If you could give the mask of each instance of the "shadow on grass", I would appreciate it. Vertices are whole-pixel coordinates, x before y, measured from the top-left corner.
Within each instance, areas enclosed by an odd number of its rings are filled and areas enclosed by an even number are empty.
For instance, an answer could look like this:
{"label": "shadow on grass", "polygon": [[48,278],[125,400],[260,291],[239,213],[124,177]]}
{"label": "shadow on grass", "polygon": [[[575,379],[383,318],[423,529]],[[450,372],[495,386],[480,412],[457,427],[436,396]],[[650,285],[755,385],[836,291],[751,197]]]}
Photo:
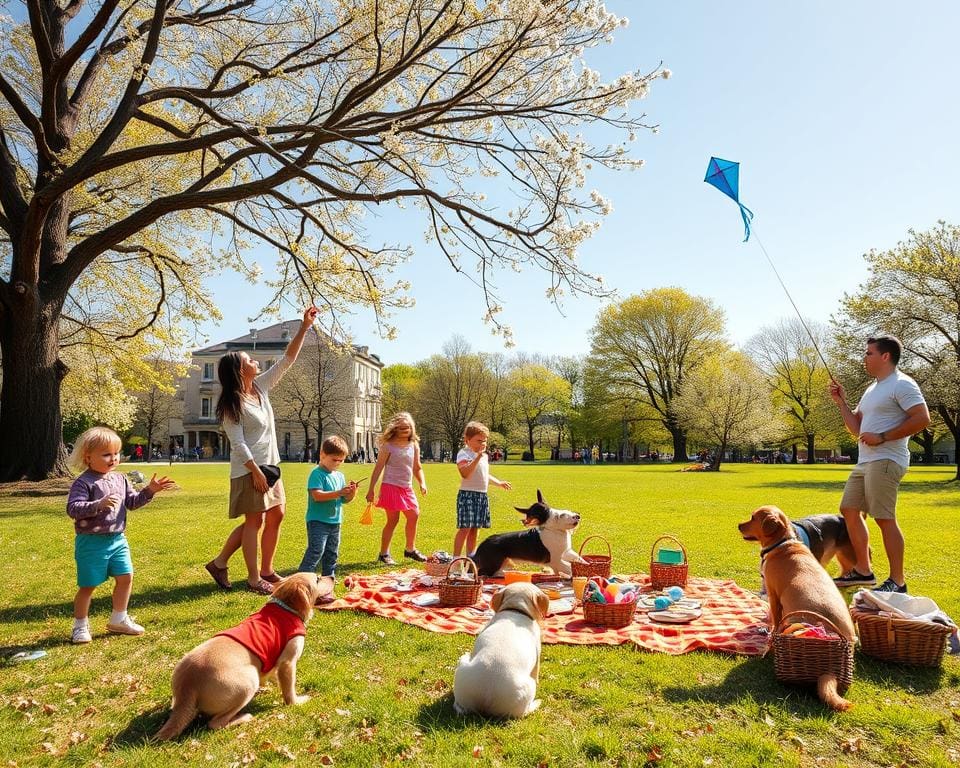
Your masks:
{"label": "shadow on grass", "polygon": [[[163,726],[170,714],[169,700],[137,714],[112,740],[110,748],[119,749],[142,746],[150,742],[151,737]],[[208,717],[198,714],[172,743],[182,742],[189,739],[201,738],[212,733],[207,727]],[[276,705],[267,698],[256,696],[240,712],[248,713],[256,717],[261,714],[275,709]]]}
{"label": "shadow on grass", "polygon": [[[177,587],[152,587],[141,591],[134,587],[131,611],[135,612],[138,605],[160,605],[187,602],[206,597],[222,591],[214,584],[205,582]],[[11,606],[0,609],[0,622],[15,623],[26,623],[73,614],[73,600],[66,602]],[[112,586],[105,584],[101,588],[102,593],[94,598],[90,612],[110,612]],[[235,587],[233,592],[246,592],[241,588]],[[251,604],[259,608],[259,602]],[[251,592],[251,598],[255,597]]]}
{"label": "shadow on grass", "polygon": [[459,714],[455,711],[453,694],[449,693],[441,698],[421,708],[415,721],[422,732],[447,733],[465,730],[472,727],[501,726],[508,724],[510,720],[486,717],[474,714],[464,715]]}
{"label": "shadow on grass", "polygon": [[775,678],[772,655],[763,658],[751,657],[732,669],[721,683],[714,685],[705,685],[695,682],[690,685],[664,688],[662,696],[667,700],[681,703],[698,702],[724,706],[742,703],[746,698],[762,706],[786,707],[797,716],[818,716],[828,712],[817,697],[815,686],[789,686],[778,683]]}
{"label": "shadow on grass", "polygon": [[919,693],[930,693],[940,690],[944,687],[945,670],[941,666],[932,667],[908,666],[884,661],[857,654],[854,681],[863,680],[883,688],[900,688]]}

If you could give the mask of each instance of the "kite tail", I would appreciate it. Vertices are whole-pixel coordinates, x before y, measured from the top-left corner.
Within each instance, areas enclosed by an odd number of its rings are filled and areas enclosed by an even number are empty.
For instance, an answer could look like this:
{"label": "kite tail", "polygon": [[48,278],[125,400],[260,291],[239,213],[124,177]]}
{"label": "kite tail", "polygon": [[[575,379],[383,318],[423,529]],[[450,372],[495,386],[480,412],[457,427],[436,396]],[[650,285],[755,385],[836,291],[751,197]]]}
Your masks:
{"label": "kite tail", "polygon": [[743,242],[748,241],[751,233],[751,222],[754,216],[753,212],[743,204],[738,202],[743,221],[745,226],[745,237]]}

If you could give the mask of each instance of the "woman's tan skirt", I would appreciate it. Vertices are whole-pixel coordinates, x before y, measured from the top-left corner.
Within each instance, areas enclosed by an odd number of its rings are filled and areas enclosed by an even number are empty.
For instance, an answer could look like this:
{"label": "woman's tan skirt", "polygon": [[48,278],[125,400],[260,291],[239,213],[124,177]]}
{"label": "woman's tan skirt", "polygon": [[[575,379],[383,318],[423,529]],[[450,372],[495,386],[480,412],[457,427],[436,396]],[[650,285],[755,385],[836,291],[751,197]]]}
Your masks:
{"label": "woman's tan skirt", "polygon": [[274,507],[285,504],[285,495],[282,478],[264,494],[260,493],[254,488],[252,474],[248,473],[240,477],[232,478],[230,484],[229,518],[238,518],[250,513],[262,513]]}

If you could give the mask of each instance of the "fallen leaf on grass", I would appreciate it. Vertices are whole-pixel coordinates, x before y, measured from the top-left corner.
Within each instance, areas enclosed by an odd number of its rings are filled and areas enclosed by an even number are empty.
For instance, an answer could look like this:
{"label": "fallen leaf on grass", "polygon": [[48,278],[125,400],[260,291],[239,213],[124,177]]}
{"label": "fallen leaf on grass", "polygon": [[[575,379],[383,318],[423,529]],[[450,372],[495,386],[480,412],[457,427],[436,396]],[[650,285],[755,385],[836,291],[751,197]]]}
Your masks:
{"label": "fallen leaf on grass", "polygon": [[83,688],[79,687],[74,687],[69,689],[68,693],[71,695],[78,695],[83,692]]}
{"label": "fallen leaf on grass", "polygon": [[853,754],[861,751],[862,747],[861,737],[854,737],[852,738],[846,739],[840,742],[839,746],[842,752],[849,754]]}
{"label": "fallen leaf on grass", "polygon": [[81,743],[86,740],[87,740],[88,736],[87,734],[77,731],[73,731],[70,735],[69,740],[70,744],[74,746]]}
{"label": "fallen leaf on grass", "polygon": [[647,764],[656,764],[663,760],[664,755],[660,747],[654,746],[648,752],[646,758]]}
{"label": "fallen leaf on grass", "polygon": [[332,757],[324,753],[319,759],[320,764],[329,766],[334,764],[334,761]]}
{"label": "fallen leaf on grass", "polygon": [[483,751],[483,747],[479,745],[474,745],[472,752],[472,756],[475,758],[481,758]]}

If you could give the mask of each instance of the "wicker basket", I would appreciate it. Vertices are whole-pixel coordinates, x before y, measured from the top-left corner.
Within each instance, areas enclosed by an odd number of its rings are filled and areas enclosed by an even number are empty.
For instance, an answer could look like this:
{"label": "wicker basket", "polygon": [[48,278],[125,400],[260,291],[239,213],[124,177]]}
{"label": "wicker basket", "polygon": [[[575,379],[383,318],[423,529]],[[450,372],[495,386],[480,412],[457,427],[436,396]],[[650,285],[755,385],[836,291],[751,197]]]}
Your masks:
{"label": "wicker basket", "polygon": [[446,576],[450,563],[436,562],[431,562],[429,560],[423,563],[424,569],[429,576],[436,578],[441,578]]}
{"label": "wicker basket", "polygon": [[608,604],[589,602],[582,603],[584,619],[588,623],[600,625],[610,628],[622,628],[632,623],[636,607],[636,601],[628,603]]}
{"label": "wicker basket", "polygon": [[[441,606],[470,606],[478,601],[482,587],[482,581],[479,576],[475,563],[470,558],[460,557],[455,559],[448,564],[446,574],[439,584],[439,595]],[[466,562],[472,570],[472,580],[466,581],[459,579],[451,579],[450,575],[454,570],[454,565],[460,561]]]}
{"label": "wicker basket", "polygon": [[902,664],[926,666],[940,666],[944,654],[946,641],[952,630],[946,626],[923,621],[917,621],[883,616],[851,609],[851,615],[857,626],[862,652],[867,655],[891,662]]}
{"label": "wicker basket", "polygon": [[[838,690],[842,695],[852,683],[854,667],[854,642],[844,639],[837,628],[829,619],[811,611],[794,611],[784,616],[774,633],[773,642],[775,674],[779,681],[789,683],[816,683],[823,674],[832,672],[836,675]],[[809,638],[783,634],[783,630],[796,616],[804,616],[836,634],[836,639]]]}
{"label": "wicker basket", "polygon": [[[587,563],[571,562],[572,577],[585,577],[600,576],[607,579],[611,574],[612,554],[609,542],[603,536],[593,535],[586,538],[581,545],[579,551],[580,555]],[[606,555],[583,555],[584,546],[592,539],[598,539],[606,545],[608,551]]]}
{"label": "wicker basket", "polygon": [[[650,564],[651,589],[660,590],[670,586],[686,587],[688,576],[688,558],[686,550],[682,543],[675,537],[671,535],[664,535],[656,539],[651,549]],[[673,541],[680,547],[683,557],[683,562],[678,564],[667,564],[655,562],[657,544],[666,539]]]}

